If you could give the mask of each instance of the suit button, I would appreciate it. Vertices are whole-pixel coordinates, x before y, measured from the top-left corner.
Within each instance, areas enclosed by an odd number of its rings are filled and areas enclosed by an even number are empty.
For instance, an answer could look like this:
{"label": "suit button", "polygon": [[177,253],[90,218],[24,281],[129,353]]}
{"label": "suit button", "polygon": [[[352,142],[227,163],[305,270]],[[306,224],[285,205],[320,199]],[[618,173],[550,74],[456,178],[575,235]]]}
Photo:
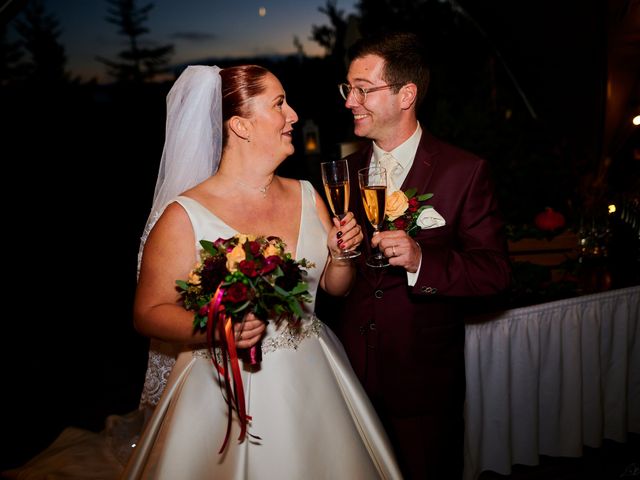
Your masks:
{"label": "suit button", "polygon": [[380,299],[383,297],[383,291],[378,289],[374,293],[375,298]]}
{"label": "suit button", "polygon": [[372,323],[369,323],[369,326],[370,330],[375,331],[376,329],[376,324],[374,322],[370,322]]}
{"label": "suit button", "polygon": [[422,285],[421,290],[424,293],[431,294],[432,292],[432,288],[427,286],[423,286]]}
{"label": "suit button", "polygon": [[432,294],[436,294],[437,292],[437,288],[433,287],[431,292]]}

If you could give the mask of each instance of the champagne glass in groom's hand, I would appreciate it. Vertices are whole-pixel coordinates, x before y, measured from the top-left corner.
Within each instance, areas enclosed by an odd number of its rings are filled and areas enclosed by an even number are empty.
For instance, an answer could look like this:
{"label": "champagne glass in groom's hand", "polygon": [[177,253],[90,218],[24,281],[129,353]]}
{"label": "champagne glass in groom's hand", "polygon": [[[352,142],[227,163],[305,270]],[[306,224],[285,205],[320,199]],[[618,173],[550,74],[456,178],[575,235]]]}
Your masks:
{"label": "champagne glass in groom's hand", "polygon": [[[379,167],[368,167],[358,171],[358,179],[365,212],[368,219],[374,229],[374,235],[381,231],[385,216],[386,199],[387,175],[386,169]],[[388,260],[377,247],[374,253],[366,259],[367,266],[378,268],[389,266]]]}
{"label": "champagne glass in groom's hand", "polygon": [[[349,179],[348,164],[346,160],[338,160],[334,161],[321,163],[321,170],[323,183],[326,195],[331,209],[335,216],[341,219],[345,216],[348,211],[349,205],[350,186]],[[362,253],[355,249],[353,250],[345,250],[339,254],[333,255],[334,259],[348,259],[357,257]]]}

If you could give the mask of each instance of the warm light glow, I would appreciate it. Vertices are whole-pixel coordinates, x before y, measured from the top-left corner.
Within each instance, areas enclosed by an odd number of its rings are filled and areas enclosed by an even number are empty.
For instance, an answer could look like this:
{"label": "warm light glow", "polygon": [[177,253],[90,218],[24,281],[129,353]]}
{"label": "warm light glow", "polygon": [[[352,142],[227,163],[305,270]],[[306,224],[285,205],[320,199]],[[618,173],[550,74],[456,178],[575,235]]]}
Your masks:
{"label": "warm light glow", "polygon": [[637,126],[640,125],[640,115],[636,115],[632,120],[633,124]]}
{"label": "warm light glow", "polygon": [[316,136],[313,134],[308,134],[306,140],[305,145],[305,149],[308,153],[312,153],[317,151],[318,149],[318,145]]}
{"label": "warm light glow", "polygon": [[614,204],[610,204],[608,207],[608,213],[611,214],[615,213],[616,211],[616,206]]}
{"label": "warm light glow", "polygon": [[303,129],[305,152],[307,154],[314,154],[319,153],[320,149],[319,130],[317,125],[311,119],[307,119],[304,124]]}
{"label": "warm light glow", "polygon": [[261,7],[258,9],[258,13],[260,17],[262,17],[266,16],[266,9],[265,7]]}

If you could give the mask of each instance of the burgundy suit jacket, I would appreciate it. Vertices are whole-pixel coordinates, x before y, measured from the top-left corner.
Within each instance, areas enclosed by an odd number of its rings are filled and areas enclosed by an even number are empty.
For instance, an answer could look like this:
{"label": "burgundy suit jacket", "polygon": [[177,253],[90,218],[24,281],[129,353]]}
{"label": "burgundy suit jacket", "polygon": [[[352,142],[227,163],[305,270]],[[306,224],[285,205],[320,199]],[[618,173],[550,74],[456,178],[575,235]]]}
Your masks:
{"label": "burgundy suit jacket", "polygon": [[[358,270],[356,284],[339,309],[337,322],[332,325],[344,345],[354,369],[374,403],[390,416],[411,417],[426,415],[443,415],[447,410],[459,415],[464,398],[464,324],[459,306],[464,297],[491,295],[505,290],[509,286],[511,277],[503,225],[486,162],[475,155],[445,143],[424,131],[414,161],[401,188],[417,187],[419,193],[434,193],[429,202],[446,221],[446,226],[422,230],[414,237],[422,249],[422,261],[418,279],[414,286],[408,286],[406,270],[398,267],[376,269],[366,266],[364,262],[370,251],[370,227],[361,246],[363,253],[357,260]],[[348,157],[351,182],[351,208],[362,227],[370,226],[365,216],[357,180],[357,170],[368,166],[372,155],[372,144]]]}

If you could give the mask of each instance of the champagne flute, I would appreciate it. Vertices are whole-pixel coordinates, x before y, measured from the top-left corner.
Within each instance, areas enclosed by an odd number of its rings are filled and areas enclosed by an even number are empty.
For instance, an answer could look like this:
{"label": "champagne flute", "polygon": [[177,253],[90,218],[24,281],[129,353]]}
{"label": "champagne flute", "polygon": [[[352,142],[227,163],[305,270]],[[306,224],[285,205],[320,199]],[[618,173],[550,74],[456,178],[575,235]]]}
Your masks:
{"label": "champagne flute", "polygon": [[[334,161],[321,163],[321,167],[322,179],[327,199],[333,214],[341,220],[348,212],[349,204],[350,189],[348,164],[346,160],[338,160]],[[336,259],[348,259],[357,257],[362,253],[357,250],[346,250],[332,257]]]}
{"label": "champagne flute", "polygon": [[[374,230],[374,235],[381,231],[385,215],[385,207],[387,180],[387,176],[386,169],[381,167],[368,167],[358,171],[359,182],[360,190],[366,215]],[[365,262],[369,267],[380,268],[389,266],[388,260],[377,247],[372,254]]]}

